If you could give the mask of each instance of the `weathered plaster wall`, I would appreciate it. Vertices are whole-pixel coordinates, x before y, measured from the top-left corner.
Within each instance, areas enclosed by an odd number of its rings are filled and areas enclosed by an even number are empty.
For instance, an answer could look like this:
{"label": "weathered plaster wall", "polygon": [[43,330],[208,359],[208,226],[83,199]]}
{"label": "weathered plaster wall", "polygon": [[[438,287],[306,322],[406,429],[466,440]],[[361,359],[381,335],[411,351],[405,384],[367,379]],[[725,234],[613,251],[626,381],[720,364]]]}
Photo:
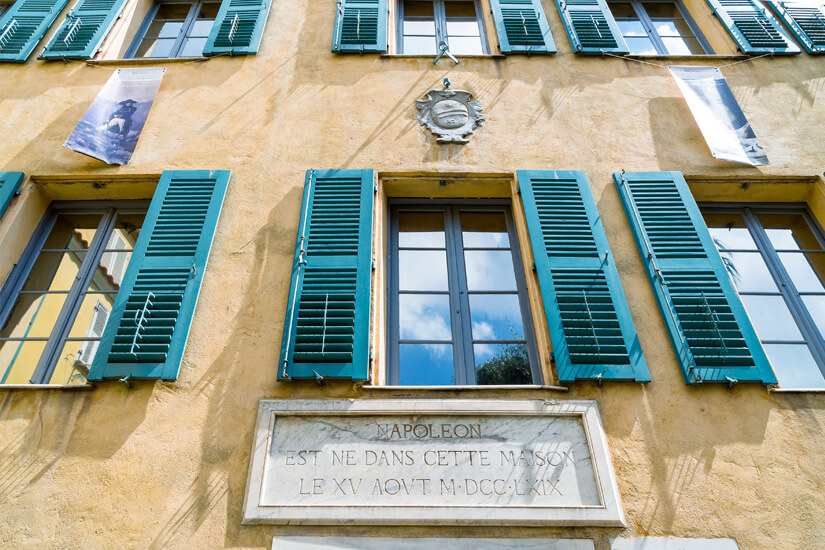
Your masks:
{"label": "weathered plaster wall", "polygon": [[[206,62],[171,63],[136,153],[128,167],[110,167],[60,147],[114,67],[30,60],[22,66],[0,65],[0,168],[40,176],[98,177],[157,174],[166,169],[230,168],[233,173],[178,382],[125,386],[110,382],[88,392],[0,390],[0,546],[12,548],[265,548],[275,533],[466,536],[567,536],[596,538],[600,550],[614,534],[736,537],[742,548],[816,548],[825,536],[825,395],[773,395],[758,387],[688,387],[684,385],[610,174],[617,170],[681,170],[691,176],[817,176],[823,169],[825,60],[807,56],[757,60],[723,69],[773,164],[759,169],[713,160],[668,70],[613,58],[579,58],[572,54],[553,3],[544,4],[560,53],[554,57],[473,58],[433,67],[430,59],[330,55],[334,1],[274,0],[259,56],[251,58],[217,58]],[[585,169],[589,177],[653,379],[650,384],[577,385],[567,394],[527,391],[447,392],[456,396],[591,398],[598,400],[618,477],[628,529],[317,528],[240,526],[240,516],[257,400],[274,397],[387,397],[346,384],[276,384],[275,376],[305,169],[312,168],[372,167],[380,171],[500,173],[522,169]],[[413,119],[415,100],[445,77],[482,99],[487,121],[466,146],[437,146]],[[7,275],[52,196],[118,196],[78,182],[76,186],[28,183],[0,223],[0,279]],[[693,14],[714,44],[731,45],[699,1]],[[805,197],[821,213],[822,191],[812,184],[782,197]],[[733,188],[740,201],[765,196],[759,187]],[[146,197],[144,179],[134,181],[137,198]],[[720,65],[736,59],[675,61]]]}

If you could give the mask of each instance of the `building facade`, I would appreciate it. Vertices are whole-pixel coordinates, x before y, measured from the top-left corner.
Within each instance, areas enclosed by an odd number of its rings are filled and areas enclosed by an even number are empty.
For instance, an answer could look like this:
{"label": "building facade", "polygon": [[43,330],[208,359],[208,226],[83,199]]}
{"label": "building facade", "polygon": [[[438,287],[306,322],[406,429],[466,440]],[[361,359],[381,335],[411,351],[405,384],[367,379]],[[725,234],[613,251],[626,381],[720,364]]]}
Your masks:
{"label": "building facade", "polygon": [[[821,6],[703,0],[611,2],[395,1],[77,2],[0,2],[0,530],[0,546],[12,548],[288,548],[310,536],[348,547],[413,544],[511,544],[604,549],[663,543],[661,537],[692,539],[696,548],[818,548],[824,536],[825,300],[822,63],[818,39],[825,30]],[[61,147],[114,70],[165,66],[162,84],[129,163],[113,166]],[[667,65],[720,67],[771,163],[759,166],[714,159]],[[477,447],[444,447],[452,478],[441,477],[435,439],[474,439]],[[565,439],[564,430],[533,447],[529,436],[580,418],[585,431]],[[563,459],[572,440],[588,461],[552,472],[550,449]],[[486,440],[488,427],[528,456],[523,464]],[[494,452],[502,477],[487,475],[469,452]],[[351,465],[368,490],[334,491]],[[346,439],[364,426],[380,430],[370,445]],[[407,447],[382,446],[399,427]],[[442,489],[451,480],[472,479],[480,486]],[[335,417],[326,428],[321,420],[303,422],[302,415]],[[359,453],[349,465],[345,454],[344,441]]]}

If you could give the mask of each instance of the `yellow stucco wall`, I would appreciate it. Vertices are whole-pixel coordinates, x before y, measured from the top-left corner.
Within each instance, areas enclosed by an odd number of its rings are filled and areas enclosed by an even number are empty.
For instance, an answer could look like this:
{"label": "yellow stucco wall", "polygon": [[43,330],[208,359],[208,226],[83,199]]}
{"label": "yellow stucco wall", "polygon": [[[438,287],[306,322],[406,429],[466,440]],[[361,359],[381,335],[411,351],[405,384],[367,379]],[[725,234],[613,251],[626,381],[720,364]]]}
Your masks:
{"label": "yellow stucco wall", "polygon": [[[583,58],[573,55],[554,4],[545,0],[545,10],[560,53],[552,57],[466,58],[461,64],[377,55],[336,56],[329,52],[335,1],[274,0],[258,57],[166,63],[167,73],[131,163],[122,167],[108,166],[60,147],[116,65],[29,61],[22,66],[0,65],[0,170],[20,170],[32,176],[0,222],[0,281],[6,277],[52,198],[147,197],[162,169],[232,169],[232,175],[179,378],[176,383],[103,384],[89,392],[0,390],[0,546],[15,548],[265,548],[274,534],[351,534],[405,536],[591,536],[605,550],[609,535],[735,537],[742,548],[817,548],[825,537],[825,394],[772,394],[760,387],[687,387],[683,381],[610,174],[617,170],[682,170],[703,200],[806,200],[821,220],[825,205],[820,176],[823,170],[825,60],[806,55],[760,59],[722,69],[771,160],[771,166],[755,168],[714,160],[667,69],[613,58]],[[537,390],[417,392],[366,391],[348,384],[276,383],[275,377],[305,170],[309,168],[373,168],[383,173],[430,173],[511,174],[518,169],[586,169],[653,380],[650,384],[576,384],[567,394]],[[240,517],[257,403],[260,398],[393,397],[593,398],[599,403],[626,515],[628,528],[380,528],[240,526]],[[481,99],[487,119],[468,144],[438,146],[414,119],[415,100],[446,78]],[[733,47],[703,1],[686,2],[718,53],[731,54]],[[657,63],[724,65],[739,58],[653,59]],[[135,22],[127,16],[114,31],[111,48],[121,48]],[[89,184],[112,176],[119,178],[103,190]],[[759,180],[745,190],[730,178]],[[127,8],[141,15],[146,3]]]}

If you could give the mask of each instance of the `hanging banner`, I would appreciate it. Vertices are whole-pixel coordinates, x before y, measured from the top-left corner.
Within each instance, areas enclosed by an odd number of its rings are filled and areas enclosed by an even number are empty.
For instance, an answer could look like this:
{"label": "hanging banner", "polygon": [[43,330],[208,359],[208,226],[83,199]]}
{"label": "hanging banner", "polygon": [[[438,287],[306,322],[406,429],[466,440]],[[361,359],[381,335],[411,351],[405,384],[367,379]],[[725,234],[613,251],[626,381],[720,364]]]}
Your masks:
{"label": "hanging banner", "polygon": [[127,164],[132,155],[160,85],[166,68],[140,68],[136,69],[117,69],[106,83],[64,144],[64,147],[100,160],[109,164],[121,165]]}
{"label": "hanging banner", "polygon": [[757,139],[755,134],[740,107],[720,70],[714,67],[696,66],[668,66],[672,73],[712,153],[715,158],[758,166],[768,165],[769,161]]}

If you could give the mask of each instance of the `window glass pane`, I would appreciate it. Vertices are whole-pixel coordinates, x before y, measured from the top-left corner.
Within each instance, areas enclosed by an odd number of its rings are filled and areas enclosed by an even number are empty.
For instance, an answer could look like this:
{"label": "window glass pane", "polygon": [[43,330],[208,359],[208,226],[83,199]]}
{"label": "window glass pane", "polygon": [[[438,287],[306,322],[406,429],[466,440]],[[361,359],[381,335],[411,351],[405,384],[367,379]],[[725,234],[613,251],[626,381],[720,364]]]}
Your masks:
{"label": "window glass pane", "polygon": [[700,54],[704,53],[697,39],[690,37],[681,38],[679,37],[663,37],[662,41],[669,55],[683,55]]}
{"label": "window glass pane", "polygon": [[680,18],[682,17],[675,4],[666,2],[644,2],[644,8],[650,18]]}
{"label": "window glass pane", "polygon": [[473,340],[517,340],[524,339],[524,332],[518,295],[514,294],[497,295],[485,294],[475,294],[469,296],[472,327]]}
{"label": "window glass pane", "polygon": [[157,20],[183,20],[187,17],[192,5],[191,3],[167,3],[165,2],[160,4],[154,19]]}
{"label": "window glass pane", "polygon": [[480,30],[477,21],[447,21],[447,33],[449,37],[464,36],[473,36],[477,37],[480,36]]}
{"label": "window glass pane", "polygon": [[756,250],[757,246],[745,224],[742,216],[738,214],[718,213],[703,213],[703,216],[715,245],[720,251],[728,249],[741,249]]}
{"label": "window glass pane", "polygon": [[435,36],[435,24],[433,20],[406,20],[403,22],[404,34],[407,35],[418,35]]}
{"label": "window glass pane", "polygon": [[399,290],[448,290],[446,251],[423,251],[399,250]]}
{"label": "window glass pane", "polygon": [[480,37],[456,37],[450,36],[448,39],[448,45],[451,53],[455,55],[479,55],[484,53]]}
{"label": "window glass pane", "polygon": [[434,37],[415,37],[405,36],[403,39],[403,53],[408,54],[417,55],[415,54],[427,55],[436,53],[436,43]]}
{"label": "window glass pane", "polygon": [[56,217],[54,225],[42,248],[47,249],[87,249],[95,236],[102,217],[98,214],[60,214]]}
{"label": "window glass pane", "polygon": [[85,249],[69,252],[40,252],[29,276],[22,290],[27,291],[68,291],[74,283],[86,253]]}
{"label": "window glass pane", "polygon": [[429,1],[405,1],[403,7],[403,12],[405,17],[409,17],[413,16],[418,17],[424,17],[433,18],[433,2]]}
{"label": "window glass pane", "polygon": [[462,240],[465,247],[470,248],[509,248],[510,244],[505,215],[501,212],[461,212],[460,217],[462,232]]}
{"label": "window glass pane", "polygon": [[618,26],[623,36],[627,37],[632,36],[637,36],[646,37],[648,34],[640,20],[623,20],[621,21],[617,21]]}
{"label": "window glass pane", "polygon": [[770,296],[742,295],[741,298],[760,340],[780,340],[799,341],[804,340],[782,296]]}
{"label": "window glass pane", "polygon": [[95,292],[89,292],[83,296],[77,315],[69,333],[69,338],[96,338],[102,336],[106,323],[112,310],[115,298],[115,294],[107,294]]}
{"label": "window glass pane", "polygon": [[781,388],[825,388],[825,380],[812,355],[807,345],[801,344],[765,344],[764,348],[769,358]]}
{"label": "window glass pane", "polygon": [[208,19],[212,20],[216,19],[218,12],[220,8],[220,2],[209,2],[202,5],[200,12],[197,19]]}
{"label": "window glass pane", "polygon": [[136,53],[136,57],[140,57],[163,58],[171,56],[173,47],[175,43],[175,39],[163,39],[157,40],[151,39],[147,39],[142,41]]}
{"label": "window glass pane", "polygon": [[452,344],[400,344],[399,367],[399,384],[404,385],[454,385],[456,381],[453,359]]}
{"label": "window glass pane", "polygon": [[725,267],[738,291],[743,292],[770,292],[778,289],[760,253],[756,252],[720,252]]}
{"label": "window glass pane", "polygon": [[801,297],[806,306],[808,311],[813,319],[821,335],[825,338],[825,296],[817,296],[809,295]]}
{"label": "window glass pane", "polygon": [[207,40],[207,38],[188,38],[185,42],[184,46],[180,54],[181,57],[197,57],[201,56]]}
{"label": "window glass pane", "polygon": [[455,18],[467,18],[476,19],[476,12],[474,2],[463,2],[449,1],[444,3],[446,16],[448,19]]}
{"label": "window glass pane", "polygon": [[177,38],[183,27],[183,22],[167,21],[153,21],[146,33],[145,38]]}
{"label": "window glass pane", "polygon": [[89,358],[93,358],[93,354],[89,353],[92,345],[96,352],[97,342],[72,341],[67,341],[64,346],[59,355],[52,375],[48,383],[53,384],[62,384],[69,385],[82,384],[86,383],[86,376],[91,365],[82,359],[83,353],[87,354]]}
{"label": "window glass pane", "polygon": [[28,384],[46,345],[45,341],[6,341],[0,343],[0,383],[7,384]]}
{"label": "window glass pane", "polygon": [[468,288],[472,292],[486,290],[491,291],[516,290],[516,284],[512,258],[510,251],[465,250],[465,263]]}
{"label": "window glass pane", "polygon": [[442,212],[425,213],[407,212],[400,212],[398,216],[399,229],[398,240],[400,247],[437,248],[445,248],[444,216]]}
{"label": "window glass pane", "polygon": [[609,8],[615,18],[625,18],[638,19],[638,18],[631,4],[627,3],[614,3],[609,3]]}
{"label": "window glass pane", "polygon": [[788,272],[793,283],[799,292],[820,292],[825,291],[825,288],[816,272],[825,273],[825,254],[816,253],[808,254],[800,253],[784,252],[779,254],[780,259]]}
{"label": "window glass pane", "polygon": [[449,296],[445,294],[439,295],[405,294],[399,294],[399,330],[400,338],[404,340],[438,340],[447,341],[452,340]]}
{"label": "window glass pane", "polygon": [[532,376],[526,344],[477,344],[473,345],[476,369],[476,383],[482,385],[513,384],[532,384]]}
{"label": "window glass pane", "polygon": [[626,41],[632,54],[641,55],[653,55],[657,54],[655,47],[650,39],[646,37],[643,38],[639,37],[626,37]]}
{"label": "window glass pane", "polygon": [[31,338],[45,338],[49,337],[66,300],[67,293],[60,293],[56,294],[19,294],[4,326],[0,328],[0,337]]}
{"label": "window glass pane", "polygon": [[796,250],[800,249],[813,250],[823,250],[804,217],[798,213],[789,213],[787,214],[758,214],[759,221],[762,223],[769,238],[774,247],[779,250]]}
{"label": "window glass pane", "polygon": [[202,37],[200,38],[208,37],[214,22],[213,20],[196,20],[193,25],[189,35],[191,37]]}

